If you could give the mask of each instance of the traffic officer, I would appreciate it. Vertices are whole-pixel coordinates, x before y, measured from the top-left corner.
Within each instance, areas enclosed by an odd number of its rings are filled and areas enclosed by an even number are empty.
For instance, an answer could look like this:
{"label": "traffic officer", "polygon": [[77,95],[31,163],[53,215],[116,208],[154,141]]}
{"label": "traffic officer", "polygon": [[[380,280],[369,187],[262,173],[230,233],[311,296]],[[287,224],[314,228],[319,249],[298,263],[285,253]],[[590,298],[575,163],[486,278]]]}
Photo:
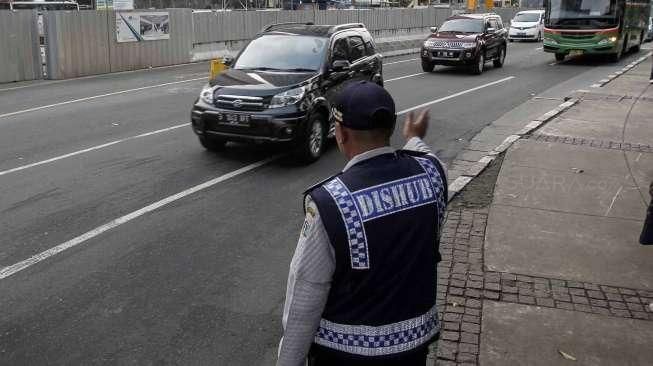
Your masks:
{"label": "traffic officer", "polygon": [[394,101],[386,90],[372,82],[355,82],[344,88],[334,104],[335,132],[339,149],[349,161],[341,172],[305,191],[305,219],[296,250],[291,263],[282,322],[284,329],[278,352],[278,366],[304,366],[308,355],[309,365],[322,366],[373,365],[398,366],[425,365],[429,345],[439,333],[436,305],[436,266],[440,259],[438,245],[447,199],[447,185],[444,167],[422,141],[428,125],[428,111],[423,111],[416,119],[411,112],[404,123],[403,135],[408,141],[403,150],[396,150],[389,146],[396,119]]}

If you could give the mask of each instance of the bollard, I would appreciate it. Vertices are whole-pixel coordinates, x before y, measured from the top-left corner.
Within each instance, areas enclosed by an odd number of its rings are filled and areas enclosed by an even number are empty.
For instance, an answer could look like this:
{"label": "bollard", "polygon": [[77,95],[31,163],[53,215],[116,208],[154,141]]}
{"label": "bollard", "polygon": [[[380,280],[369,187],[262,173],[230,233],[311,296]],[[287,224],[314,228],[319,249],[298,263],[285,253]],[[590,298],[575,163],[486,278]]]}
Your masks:
{"label": "bollard", "polygon": [[224,64],[222,59],[212,59],[210,65],[210,73],[209,78],[210,80],[214,78],[221,73],[228,67]]}

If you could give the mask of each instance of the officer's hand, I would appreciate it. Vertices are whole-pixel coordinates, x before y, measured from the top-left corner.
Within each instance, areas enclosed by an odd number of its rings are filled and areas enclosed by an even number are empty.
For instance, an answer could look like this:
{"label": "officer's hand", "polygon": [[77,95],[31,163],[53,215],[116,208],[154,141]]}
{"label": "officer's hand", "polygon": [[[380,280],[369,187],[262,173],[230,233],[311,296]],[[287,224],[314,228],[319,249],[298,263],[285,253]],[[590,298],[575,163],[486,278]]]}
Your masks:
{"label": "officer's hand", "polygon": [[430,118],[429,113],[429,109],[427,108],[422,110],[416,118],[414,113],[412,112],[409,113],[404,122],[403,130],[403,134],[406,140],[416,137],[423,139],[426,134]]}

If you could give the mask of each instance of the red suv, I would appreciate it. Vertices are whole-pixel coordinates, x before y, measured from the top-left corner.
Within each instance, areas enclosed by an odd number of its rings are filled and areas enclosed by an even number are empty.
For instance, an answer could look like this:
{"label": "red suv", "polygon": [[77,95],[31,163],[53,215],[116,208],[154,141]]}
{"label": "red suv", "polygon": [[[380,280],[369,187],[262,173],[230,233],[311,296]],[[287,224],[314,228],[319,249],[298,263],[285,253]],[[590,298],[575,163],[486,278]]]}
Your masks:
{"label": "red suv", "polygon": [[435,65],[458,66],[469,66],[475,74],[481,74],[486,62],[493,61],[495,67],[502,67],[506,56],[508,32],[504,27],[500,16],[496,14],[462,14],[448,18],[439,29],[434,27],[431,29],[433,34],[426,39],[422,45],[421,54],[422,67],[425,72],[432,72]]}

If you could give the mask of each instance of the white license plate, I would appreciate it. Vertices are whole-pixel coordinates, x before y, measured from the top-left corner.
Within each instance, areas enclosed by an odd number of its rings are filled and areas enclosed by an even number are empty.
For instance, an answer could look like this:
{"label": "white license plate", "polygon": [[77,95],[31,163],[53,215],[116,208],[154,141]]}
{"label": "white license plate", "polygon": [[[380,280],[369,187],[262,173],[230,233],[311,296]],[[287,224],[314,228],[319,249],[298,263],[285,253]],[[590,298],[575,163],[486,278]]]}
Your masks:
{"label": "white license plate", "polygon": [[251,117],[250,115],[240,114],[222,113],[218,113],[217,118],[218,122],[225,124],[240,125],[244,125],[248,126],[250,123]]}
{"label": "white license plate", "polygon": [[584,54],[584,51],[582,50],[571,50],[569,53],[569,55],[573,57],[574,56],[579,56]]}
{"label": "white license plate", "polygon": [[527,34],[524,32],[518,32],[517,35],[524,36]]}

